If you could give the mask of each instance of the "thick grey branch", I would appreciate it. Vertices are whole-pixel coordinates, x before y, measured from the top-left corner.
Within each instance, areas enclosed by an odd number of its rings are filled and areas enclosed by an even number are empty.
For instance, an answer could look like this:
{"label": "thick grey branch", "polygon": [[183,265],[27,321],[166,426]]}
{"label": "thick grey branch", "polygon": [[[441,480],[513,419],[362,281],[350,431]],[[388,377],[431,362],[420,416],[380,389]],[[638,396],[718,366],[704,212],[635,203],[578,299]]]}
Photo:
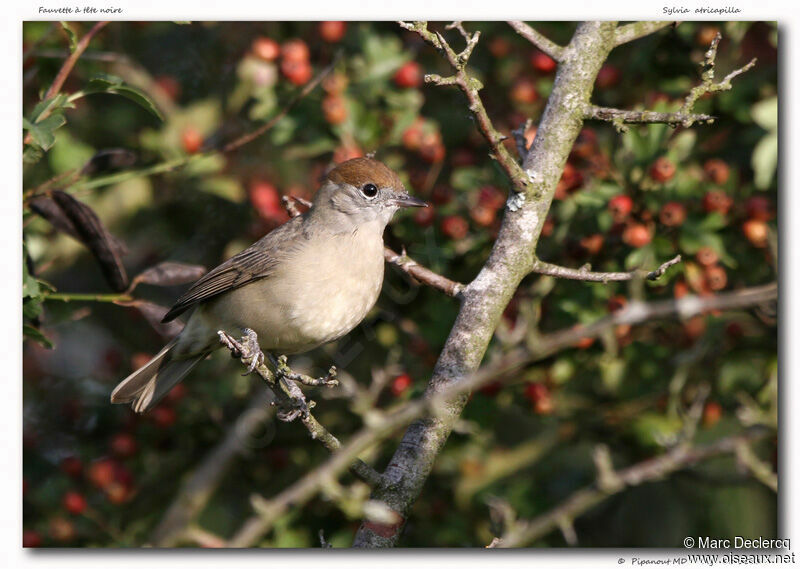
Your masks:
{"label": "thick grey branch", "polygon": [[508,21],[507,23],[520,35],[526,39],[542,51],[554,59],[555,61],[560,62],[563,54],[564,48],[553,42],[535,29],[521,21]]}
{"label": "thick grey branch", "polygon": [[677,256],[665,262],[656,269],[652,271],[647,271],[639,270],[627,272],[592,272],[587,265],[578,269],[573,269],[556,265],[537,260],[531,272],[560,278],[593,282],[627,281],[638,277],[650,280],[656,280],[664,274],[669,267],[673,266],[681,261],[681,255]]}

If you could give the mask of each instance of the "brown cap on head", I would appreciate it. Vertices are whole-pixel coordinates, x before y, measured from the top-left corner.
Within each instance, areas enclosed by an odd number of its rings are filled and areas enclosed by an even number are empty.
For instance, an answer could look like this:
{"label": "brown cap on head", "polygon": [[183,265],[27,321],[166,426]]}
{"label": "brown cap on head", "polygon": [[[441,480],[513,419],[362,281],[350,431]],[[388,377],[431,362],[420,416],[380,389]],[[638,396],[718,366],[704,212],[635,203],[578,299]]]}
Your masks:
{"label": "brown cap on head", "polygon": [[341,163],[328,173],[327,178],[337,184],[346,183],[358,188],[368,183],[374,184],[380,188],[392,188],[399,191],[405,188],[396,173],[379,161],[369,158],[356,158]]}

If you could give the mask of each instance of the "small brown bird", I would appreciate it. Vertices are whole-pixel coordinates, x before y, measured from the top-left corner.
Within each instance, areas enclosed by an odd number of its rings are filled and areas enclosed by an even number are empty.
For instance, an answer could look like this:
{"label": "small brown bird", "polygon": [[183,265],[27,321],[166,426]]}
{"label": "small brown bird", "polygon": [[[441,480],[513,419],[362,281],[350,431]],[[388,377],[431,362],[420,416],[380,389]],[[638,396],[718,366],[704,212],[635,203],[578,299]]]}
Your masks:
{"label": "small brown bird", "polygon": [[149,362],[122,381],[111,394],[111,403],[131,403],[136,413],[149,410],[198,363],[219,346],[218,330],[234,331],[249,328],[256,332],[263,350],[283,354],[301,353],[342,337],[359,324],[376,302],[382,286],[384,270],[383,231],[398,208],[427,206],[425,202],[409,195],[395,173],[383,164],[370,158],[357,158],[340,164],[327,175],[315,197],[312,209],[277,228],[252,245],[209,272],[192,285],[164,317],[163,322],[170,321],[191,308],[195,309],[182,332],[157,353]]}

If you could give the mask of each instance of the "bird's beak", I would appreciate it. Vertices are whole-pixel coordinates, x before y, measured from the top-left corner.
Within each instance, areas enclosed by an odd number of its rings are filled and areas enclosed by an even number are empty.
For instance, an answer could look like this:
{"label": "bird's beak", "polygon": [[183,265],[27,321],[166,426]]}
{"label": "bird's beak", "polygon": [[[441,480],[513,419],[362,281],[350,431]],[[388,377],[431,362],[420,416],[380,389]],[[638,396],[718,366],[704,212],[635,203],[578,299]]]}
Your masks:
{"label": "bird's beak", "polygon": [[392,196],[389,200],[389,203],[398,207],[428,207],[428,204],[422,200],[411,195],[405,192],[392,192]]}

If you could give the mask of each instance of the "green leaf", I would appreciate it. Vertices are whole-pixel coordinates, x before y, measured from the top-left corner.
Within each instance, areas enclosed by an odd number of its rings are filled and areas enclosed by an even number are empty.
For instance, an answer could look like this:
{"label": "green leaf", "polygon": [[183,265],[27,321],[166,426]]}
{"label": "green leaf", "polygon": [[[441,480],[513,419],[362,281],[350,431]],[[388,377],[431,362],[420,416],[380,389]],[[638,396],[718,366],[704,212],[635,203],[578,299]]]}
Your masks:
{"label": "green leaf", "polygon": [[102,92],[120,95],[136,103],[160,120],[163,120],[163,116],[154,103],[148,96],[148,95],[139,89],[125,83],[122,78],[109,74],[101,73],[92,77],[89,81],[86,88],[81,92],[85,95]]}
{"label": "green leaf", "polygon": [[754,149],[751,159],[751,164],[754,171],[754,182],[757,188],[762,189],[768,188],[771,182],[777,166],[778,156],[778,137],[777,132],[772,132],[759,140]]}
{"label": "green leaf", "polygon": [[77,35],[68,22],[62,21],[61,20],[60,24],[66,33],[69,40],[70,48],[70,52],[74,53],[77,47]]}
{"label": "green leaf", "polygon": [[24,337],[35,341],[47,348],[52,348],[53,346],[52,342],[37,328],[29,324],[23,324],[23,333]]}
{"label": "green leaf", "polygon": [[35,143],[45,151],[52,147],[55,142],[55,138],[54,131],[61,127],[66,123],[66,119],[62,113],[57,112],[42,120],[37,123],[32,123],[27,119],[23,118],[23,128],[30,133]]}
{"label": "green leaf", "polygon": [[37,123],[40,117],[62,109],[70,108],[74,108],[74,105],[66,94],[59,94],[54,97],[40,101],[34,108],[29,117],[29,121],[32,123]]}
{"label": "green leaf", "polygon": [[692,130],[685,130],[673,137],[668,144],[668,152],[671,159],[676,162],[681,162],[685,160],[690,156],[696,141],[696,131]]}
{"label": "green leaf", "polygon": [[760,101],[752,106],[751,115],[755,123],[768,131],[776,131],[778,124],[778,101],[777,97],[773,97]]}

